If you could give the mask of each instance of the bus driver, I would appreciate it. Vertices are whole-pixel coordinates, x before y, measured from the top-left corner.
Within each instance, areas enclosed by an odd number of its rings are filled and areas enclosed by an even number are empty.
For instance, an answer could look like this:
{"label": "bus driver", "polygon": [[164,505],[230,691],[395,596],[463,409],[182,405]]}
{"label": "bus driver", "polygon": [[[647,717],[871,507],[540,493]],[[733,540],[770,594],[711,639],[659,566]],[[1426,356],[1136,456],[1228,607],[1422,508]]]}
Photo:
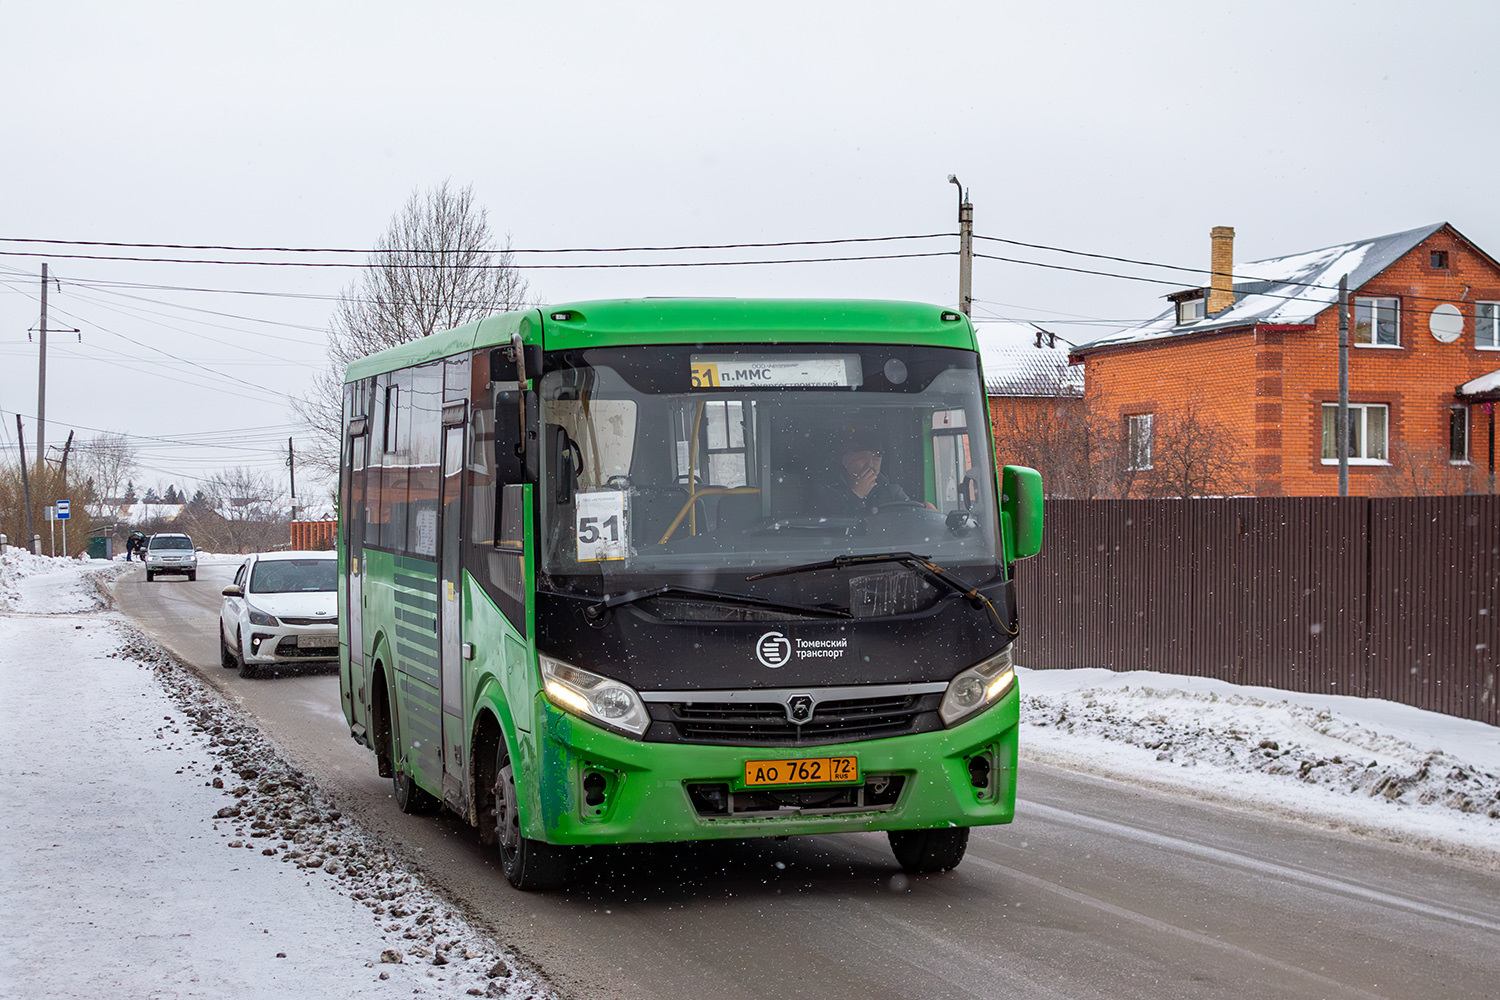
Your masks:
{"label": "bus driver", "polygon": [[[840,469],[834,473],[837,480],[826,487],[822,512],[830,515],[861,516],[886,503],[913,503],[905,491],[882,474],[883,446],[878,436],[868,431],[856,431],[844,437],[840,453]],[[936,510],[930,503],[923,503],[927,509]]]}

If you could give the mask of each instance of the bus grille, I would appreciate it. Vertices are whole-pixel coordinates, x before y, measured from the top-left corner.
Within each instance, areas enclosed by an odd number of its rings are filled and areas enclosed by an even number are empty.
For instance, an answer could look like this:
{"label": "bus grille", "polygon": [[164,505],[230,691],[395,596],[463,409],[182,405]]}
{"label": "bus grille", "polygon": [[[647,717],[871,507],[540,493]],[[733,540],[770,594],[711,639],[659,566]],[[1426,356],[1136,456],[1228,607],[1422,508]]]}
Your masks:
{"label": "bus grille", "polygon": [[941,694],[915,694],[820,702],[810,720],[798,726],[788,719],[785,705],[779,702],[666,702],[649,704],[654,723],[645,738],[652,741],[737,746],[807,746],[867,740],[942,729],[937,712]]}

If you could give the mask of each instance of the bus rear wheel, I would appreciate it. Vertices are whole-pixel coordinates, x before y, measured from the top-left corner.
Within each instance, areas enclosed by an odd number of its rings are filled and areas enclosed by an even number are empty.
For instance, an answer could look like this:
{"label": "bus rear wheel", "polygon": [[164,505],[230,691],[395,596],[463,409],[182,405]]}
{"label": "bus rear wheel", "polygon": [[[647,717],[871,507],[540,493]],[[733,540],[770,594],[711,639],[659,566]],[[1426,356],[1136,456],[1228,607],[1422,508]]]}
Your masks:
{"label": "bus rear wheel", "polygon": [[888,832],[888,838],[894,854],[904,871],[914,874],[926,874],[947,871],[956,867],[964,856],[970,831],[968,827],[949,827],[945,828]]}
{"label": "bus rear wheel", "polygon": [[539,891],[561,888],[567,884],[570,871],[570,850],[564,846],[552,845],[524,837],[521,833],[515,775],[502,739],[496,751],[494,802],[494,822],[502,869],[508,881],[516,888],[523,891]]}

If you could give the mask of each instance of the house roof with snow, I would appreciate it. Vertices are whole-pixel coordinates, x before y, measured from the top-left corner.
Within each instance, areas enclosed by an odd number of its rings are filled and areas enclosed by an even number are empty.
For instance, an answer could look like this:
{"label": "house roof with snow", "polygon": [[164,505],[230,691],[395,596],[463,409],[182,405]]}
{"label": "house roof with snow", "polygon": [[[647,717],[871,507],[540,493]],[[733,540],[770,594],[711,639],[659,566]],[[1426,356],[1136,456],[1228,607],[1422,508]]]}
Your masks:
{"label": "house roof with snow", "polygon": [[1068,364],[1068,347],[1034,325],[1008,322],[995,322],[976,327],[976,332],[987,395],[1005,397],[1082,397],[1084,393],[1084,373],[1082,367]]}
{"label": "house roof with snow", "polygon": [[[1179,338],[1258,325],[1310,326],[1320,313],[1337,303],[1339,278],[1347,274],[1349,292],[1355,292],[1448,223],[1438,223],[1415,229],[1291,255],[1234,265],[1233,304],[1216,314],[1180,324],[1175,304],[1153,319],[1075,348],[1074,357],[1103,348]],[[1174,300],[1183,296],[1179,293],[1168,297]]]}

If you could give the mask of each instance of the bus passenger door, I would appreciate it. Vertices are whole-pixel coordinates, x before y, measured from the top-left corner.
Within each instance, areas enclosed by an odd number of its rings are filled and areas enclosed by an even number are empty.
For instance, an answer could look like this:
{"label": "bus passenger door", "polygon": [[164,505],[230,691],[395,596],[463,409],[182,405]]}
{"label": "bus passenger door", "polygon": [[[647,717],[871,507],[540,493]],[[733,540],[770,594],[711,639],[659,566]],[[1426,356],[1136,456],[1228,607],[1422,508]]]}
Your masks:
{"label": "bus passenger door", "polygon": [[466,416],[464,403],[449,403],[443,409],[444,424],[438,558],[440,678],[444,774],[443,785],[444,799],[455,805],[463,805],[464,750],[466,743],[463,688],[462,589],[460,549]]}
{"label": "bus passenger door", "polygon": [[346,604],[340,611],[344,618],[348,647],[349,684],[347,689],[349,702],[345,707],[352,725],[366,725],[366,666],[362,630],[363,586],[365,567],[363,544],[367,520],[366,508],[367,500],[366,478],[369,440],[367,391],[364,382],[353,389],[351,413],[358,413],[348,437],[348,460],[343,464],[348,487],[343,514],[345,526]]}

